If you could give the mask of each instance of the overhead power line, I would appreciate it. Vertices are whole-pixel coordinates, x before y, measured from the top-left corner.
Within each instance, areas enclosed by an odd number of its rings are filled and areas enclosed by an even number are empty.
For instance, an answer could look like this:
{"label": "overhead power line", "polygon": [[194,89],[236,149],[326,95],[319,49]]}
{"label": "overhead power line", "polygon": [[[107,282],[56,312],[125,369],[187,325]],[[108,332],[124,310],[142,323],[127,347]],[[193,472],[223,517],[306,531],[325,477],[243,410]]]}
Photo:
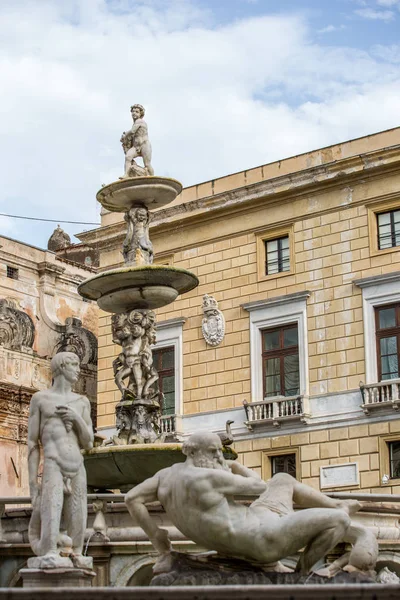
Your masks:
{"label": "overhead power line", "polygon": [[0,216],[4,216],[4,217],[21,219],[39,221],[58,223],[62,223],[82,225],[101,225],[101,223],[95,222],[86,222],[72,221],[61,219],[51,219],[32,217],[16,215],[12,215],[3,213],[0,213]]}

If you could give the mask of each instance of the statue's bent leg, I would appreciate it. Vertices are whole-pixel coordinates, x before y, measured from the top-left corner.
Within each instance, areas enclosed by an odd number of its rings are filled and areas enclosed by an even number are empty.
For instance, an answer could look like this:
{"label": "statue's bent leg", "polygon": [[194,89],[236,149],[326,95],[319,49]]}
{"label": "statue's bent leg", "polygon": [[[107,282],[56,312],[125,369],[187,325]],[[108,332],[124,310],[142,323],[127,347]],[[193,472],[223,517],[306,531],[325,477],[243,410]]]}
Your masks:
{"label": "statue's bent leg", "polygon": [[72,548],[74,554],[81,555],[83,550],[85,530],[86,532],[87,512],[86,485],[86,473],[84,465],[82,464],[77,474],[71,480],[71,494],[65,497],[65,504],[64,513],[66,526],[68,533],[72,540]]}
{"label": "statue's bent leg", "polygon": [[350,518],[346,512],[338,509],[321,509],[317,508],[300,511],[288,517],[282,519],[282,527],[281,534],[284,539],[287,536],[292,536],[297,545],[297,551],[302,547],[306,546],[298,562],[296,569],[302,573],[308,573],[319,559],[324,558],[327,553],[343,540],[350,524]]}
{"label": "statue's bent leg", "polygon": [[42,555],[57,553],[57,543],[59,535],[64,493],[63,492],[63,478],[58,464],[53,460],[49,459],[45,459],[43,469],[40,515],[41,515],[41,536],[40,549]]}
{"label": "statue's bent leg", "polygon": [[125,157],[125,175],[127,176],[133,160],[139,156],[139,154],[134,146],[131,149],[126,152]]}
{"label": "statue's bent leg", "polygon": [[378,543],[375,535],[372,530],[352,522],[343,540],[352,544],[352,549],[349,556],[348,563],[344,570],[351,571],[373,572],[377,561],[379,550]]}
{"label": "statue's bent leg", "polygon": [[298,482],[290,475],[283,473],[277,473],[272,479],[268,481],[266,490],[261,494],[259,498],[252,503],[251,507],[257,509],[267,509],[281,515],[285,515],[293,513],[293,496],[295,487]]}

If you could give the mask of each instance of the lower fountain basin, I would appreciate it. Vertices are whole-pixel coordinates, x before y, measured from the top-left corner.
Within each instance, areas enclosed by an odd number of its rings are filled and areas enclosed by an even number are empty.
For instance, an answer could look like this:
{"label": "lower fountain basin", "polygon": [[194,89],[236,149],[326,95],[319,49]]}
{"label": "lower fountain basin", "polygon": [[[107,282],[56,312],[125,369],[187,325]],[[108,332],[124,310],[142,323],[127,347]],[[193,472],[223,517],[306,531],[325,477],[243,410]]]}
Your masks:
{"label": "lower fountain basin", "polygon": [[178,181],[171,178],[151,176],[142,177],[125,178],[105,186],[97,193],[96,198],[101,205],[108,210],[114,212],[126,212],[136,204],[145,205],[149,210],[162,207],[173,201],[182,190],[182,184]]}
{"label": "lower fountain basin", "polygon": [[84,453],[84,461],[87,474],[87,486],[98,489],[120,489],[124,491],[154,475],[160,470],[179,462],[184,462],[186,457],[181,452],[182,444],[164,443],[144,444],[96,447]]}
{"label": "lower fountain basin", "polygon": [[104,272],[97,275],[79,285],[78,290],[79,294],[85,298],[96,301],[102,310],[113,313],[120,313],[135,309],[155,309],[167,305],[175,300],[178,295],[185,293],[197,287],[199,282],[197,277],[188,271],[173,267],[157,265],[149,265],[137,267],[125,267]]}

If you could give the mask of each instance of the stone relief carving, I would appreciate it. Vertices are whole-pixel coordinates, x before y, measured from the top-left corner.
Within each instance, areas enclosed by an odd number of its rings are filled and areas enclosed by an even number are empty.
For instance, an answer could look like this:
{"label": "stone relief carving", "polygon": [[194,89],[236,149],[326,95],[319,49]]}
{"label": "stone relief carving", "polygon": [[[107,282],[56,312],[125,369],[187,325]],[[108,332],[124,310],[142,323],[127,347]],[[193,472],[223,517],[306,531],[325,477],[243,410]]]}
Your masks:
{"label": "stone relief carving", "polygon": [[[133,123],[131,129],[127,132],[123,132],[120,140],[125,154],[125,171],[124,178],[143,176],[151,176],[155,174],[151,164],[152,150],[148,135],[148,127],[143,118],[145,113],[144,107],[140,104],[136,104],[131,107],[131,112]],[[144,164],[144,168],[137,165],[134,159],[141,156]]]}
{"label": "stone relief carving", "polygon": [[8,299],[0,299],[0,345],[10,350],[19,351],[32,352],[32,348],[34,340],[35,330],[34,324],[30,316],[17,308],[15,301]]}
{"label": "stone relief carving", "polygon": [[55,353],[64,352],[73,352],[78,356],[82,365],[96,365],[98,356],[98,342],[96,336],[89,330],[82,326],[82,321],[75,317],[67,317],[65,323],[65,330],[62,334],[60,342],[56,345]]}
{"label": "stone relief carving", "polygon": [[225,332],[225,320],[223,314],[218,308],[218,303],[213,296],[206,294],[203,297],[203,303],[202,307],[204,316],[202,322],[202,331],[205,341],[212,346],[217,346],[222,342]]}

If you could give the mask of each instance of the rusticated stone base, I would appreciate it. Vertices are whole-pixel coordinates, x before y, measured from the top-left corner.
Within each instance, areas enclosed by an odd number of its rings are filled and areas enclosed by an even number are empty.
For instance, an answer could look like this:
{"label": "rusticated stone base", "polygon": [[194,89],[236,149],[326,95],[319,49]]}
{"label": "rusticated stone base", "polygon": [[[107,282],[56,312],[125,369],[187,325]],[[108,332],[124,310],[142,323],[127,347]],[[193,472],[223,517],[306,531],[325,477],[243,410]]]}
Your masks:
{"label": "rusticated stone base", "polygon": [[191,585],[195,586],[244,585],[272,585],[321,584],[335,584],[374,583],[373,579],[360,573],[349,573],[342,571],[332,578],[321,577],[315,574],[309,575],[302,575],[296,572],[290,572],[282,573],[268,570],[251,564],[243,560],[223,558],[216,555],[202,556],[189,555],[172,551],[170,566],[167,572],[156,574],[151,581],[150,586],[186,586]]}
{"label": "rusticated stone base", "polygon": [[83,587],[91,587],[93,578],[95,575],[94,571],[84,569],[74,568],[55,568],[53,569],[21,569],[20,573],[23,583],[23,588],[60,588]]}

